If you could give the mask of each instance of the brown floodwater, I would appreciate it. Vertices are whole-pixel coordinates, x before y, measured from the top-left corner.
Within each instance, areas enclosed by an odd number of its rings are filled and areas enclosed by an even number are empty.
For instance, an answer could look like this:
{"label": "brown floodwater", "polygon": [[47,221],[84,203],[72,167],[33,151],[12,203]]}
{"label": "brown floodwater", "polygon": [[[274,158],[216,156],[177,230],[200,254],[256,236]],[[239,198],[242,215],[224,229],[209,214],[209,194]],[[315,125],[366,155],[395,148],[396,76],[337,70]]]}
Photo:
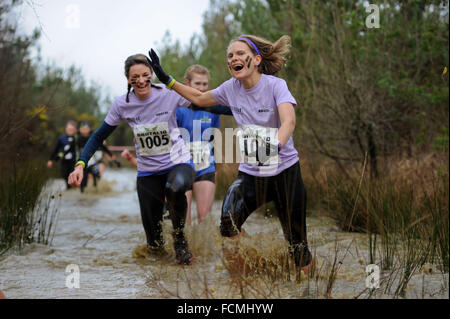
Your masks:
{"label": "brown floodwater", "polygon": [[[244,225],[245,235],[234,241],[222,239],[219,232],[220,201],[215,202],[211,213],[201,225],[195,222],[185,228],[191,250],[195,257],[193,264],[186,266],[177,265],[174,260],[170,221],[164,220],[165,253],[161,256],[149,255],[145,248],[145,236],[141,221],[135,184],[136,172],[130,169],[111,170],[107,169],[97,189],[90,185],[82,195],[78,189],[62,190],[64,185],[62,179],[49,182],[46,192],[61,196],[55,233],[50,245],[30,244],[20,253],[11,252],[0,259],[0,288],[8,298],[230,298],[275,298],[280,299],[303,298],[392,298],[401,297],[395,291],[398,285],[401,270],[381,273],[381,288],[369,290],[366,285],[366,267],[369,263],[368,235],[340,232],[331,218],[311,216],[307,218],[308,240],[316,261],[314,272],[308,276],[296,273],[286,252],[287,248],[278,219],[260,211],[252,214]],[[402,298],[448,298],[448,273],[442,273],[437,265],[426,265],[416,271],[409,281]],[[66,269],[70,265],[77,265],[79,270],[79,288],[68,288],[67,281],[72,274]],[[193,213],[195,221],[195,203]]]}

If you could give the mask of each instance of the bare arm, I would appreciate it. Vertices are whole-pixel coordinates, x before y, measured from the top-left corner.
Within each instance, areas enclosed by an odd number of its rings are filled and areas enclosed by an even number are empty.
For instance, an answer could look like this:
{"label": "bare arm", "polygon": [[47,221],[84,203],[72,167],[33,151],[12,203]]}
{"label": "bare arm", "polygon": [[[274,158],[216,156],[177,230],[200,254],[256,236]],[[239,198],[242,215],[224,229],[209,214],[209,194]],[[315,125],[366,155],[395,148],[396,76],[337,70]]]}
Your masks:
{"label": "bare arm", "polygon": [[218,104],[218,102],[213,98],[212,91],[208,91],[203,93],[198,90],[188,86],[176,81],[173,85],[172,89],[195,105],[202,107],[211,106]]}
{"label": "bare arm", "polygon": [[129,161],[133,166],[137,167],[137,160],[126,148],[121,154],[121,156]]}
{"label": "bare arm", "polygon": [[292,104],[288,102],[284,103],[281,103],[278,107],[279,114],[281,122],[281,126],[278,131],[277,138],[281,144],[281,146],[284,146],[292,135],[294,131],[296,124],[296,118],[294,109]]}

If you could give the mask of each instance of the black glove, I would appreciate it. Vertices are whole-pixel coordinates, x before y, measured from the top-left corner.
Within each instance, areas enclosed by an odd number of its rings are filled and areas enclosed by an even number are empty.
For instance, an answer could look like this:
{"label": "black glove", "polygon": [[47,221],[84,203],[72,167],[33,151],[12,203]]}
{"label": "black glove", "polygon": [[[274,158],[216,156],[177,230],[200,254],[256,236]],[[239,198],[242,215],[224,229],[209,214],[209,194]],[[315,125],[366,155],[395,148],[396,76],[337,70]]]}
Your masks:
{"label": "black glove", "polygon": [[166,85],[168,85],[172,79],[172,77],[170,76],[165,72],[160,64],[159,58],[153,49],[149,50],[149,55],[150,59],[148,59],[148,61],[152,67],[152,68],[160,81]]}

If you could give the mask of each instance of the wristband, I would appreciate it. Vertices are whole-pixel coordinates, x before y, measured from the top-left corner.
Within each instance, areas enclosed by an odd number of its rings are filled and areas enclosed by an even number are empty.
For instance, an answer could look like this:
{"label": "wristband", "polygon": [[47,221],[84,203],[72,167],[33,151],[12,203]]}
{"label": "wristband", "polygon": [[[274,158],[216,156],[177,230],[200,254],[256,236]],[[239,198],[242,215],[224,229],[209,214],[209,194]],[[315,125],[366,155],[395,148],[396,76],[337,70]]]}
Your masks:
{"label": "wristband", "polygon": [[84,161],[81,160],[79,161],[75,164],[75,167],[79,165],[82,165],[83,166],[83,170],[84,169],[86,165]]}
{"label": "wristband", "polygon": [[170,79],[170,80],[168,84],[167,83],[166,88],[170,90],[176,81],[171,75],[169,79]]}

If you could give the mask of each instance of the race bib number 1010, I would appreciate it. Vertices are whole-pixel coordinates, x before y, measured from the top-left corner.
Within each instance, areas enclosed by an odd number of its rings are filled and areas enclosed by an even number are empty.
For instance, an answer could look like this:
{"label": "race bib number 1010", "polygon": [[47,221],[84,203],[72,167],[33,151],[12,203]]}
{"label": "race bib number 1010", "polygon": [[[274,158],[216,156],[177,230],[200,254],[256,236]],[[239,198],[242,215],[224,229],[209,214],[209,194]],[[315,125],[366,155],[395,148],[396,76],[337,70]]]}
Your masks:
{"label": "race bib number 1010", "polygon": [[170,152],[172,145],[170,138],[169,130],[168,126],[168,122],[163,122],[159,123],[144,124],[136,125],[133,130],[138,149],[141,156],[149,156],[160,155],[165,154]]}
{"label": "race bib number 1010", "polygon": [[270,146],[276,141],[277,128],[271,128],[254,125],[243,125],[242,130],[238,132],[237,137],[238,137],[241,154],[245,163],[260,166],[264,166],[280,164],[281,160],[277,152],[273,153]]}

